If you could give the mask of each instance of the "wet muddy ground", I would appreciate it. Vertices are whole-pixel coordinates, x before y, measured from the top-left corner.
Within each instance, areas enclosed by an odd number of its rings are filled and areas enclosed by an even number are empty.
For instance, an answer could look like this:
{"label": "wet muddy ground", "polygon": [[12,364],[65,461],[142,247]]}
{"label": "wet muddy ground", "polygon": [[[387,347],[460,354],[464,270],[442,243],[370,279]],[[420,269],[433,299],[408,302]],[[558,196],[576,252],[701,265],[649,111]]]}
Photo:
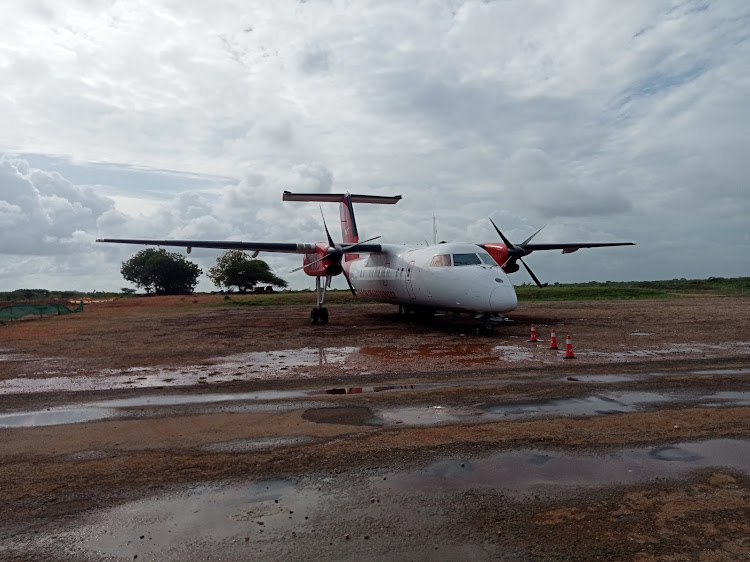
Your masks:
{"label": "wet muddy ground", "polygon": [[[524,303],[493,336],[474,336],[472,319],[399,317],[391,306],[368,304],[330,307],[331,324],[311,327],[306,307],[226,308],[217,296],[124,300],[89,305],[83,314],[24,321],[0,328],[0,559],[199,560],[211,559],[325,560],[740,560],[750,557],[750,337],[747,333],[750,298],[696,297],[657,301],[582,303]],[[570,333],[576,359],[565,359],[565,336]],[[555,328],[561,349],[549,350],[550,330]],[[535,324],[540,342],[528,342],[531,324]]]}

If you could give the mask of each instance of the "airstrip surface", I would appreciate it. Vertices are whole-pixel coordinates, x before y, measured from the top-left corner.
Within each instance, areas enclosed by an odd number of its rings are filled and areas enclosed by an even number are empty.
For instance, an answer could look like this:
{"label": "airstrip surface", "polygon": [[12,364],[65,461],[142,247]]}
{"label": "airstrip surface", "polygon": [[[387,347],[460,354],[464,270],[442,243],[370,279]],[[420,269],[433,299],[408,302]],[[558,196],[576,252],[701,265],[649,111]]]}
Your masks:
{"label": "airstrip surface", "polygon": [[[613,560],[737,560],[750,554],[750,303],[748,297],[695,297],[639,301],[522,303],[493,336],[475,336],[471,319],[403,317],[386,304],[331,305],[329,325],[310,326],[308,306],[231,307],[219,296],[139,298],[89,304],[83,314],[27,320],[0,327],[0,559],[142,560],[266,559],[271,560]],[[565,359],[565,336],[570,335],[576,359]],[[551,329],[555,329],[560,350],[549,350]],[[541,341],[529,342],[532,323]]]}

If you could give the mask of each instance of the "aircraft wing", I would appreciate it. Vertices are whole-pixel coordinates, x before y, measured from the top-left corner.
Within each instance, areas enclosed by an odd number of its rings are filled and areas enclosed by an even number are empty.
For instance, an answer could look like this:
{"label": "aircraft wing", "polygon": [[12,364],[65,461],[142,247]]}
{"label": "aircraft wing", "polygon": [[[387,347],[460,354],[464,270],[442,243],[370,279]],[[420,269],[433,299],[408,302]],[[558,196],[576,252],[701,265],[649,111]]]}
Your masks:
{"label": "aircraft wing", "polygon": [[536,250],[562,250],[562,253],[572,253],[582,248],[607,247],[615,246],[636,245],[632,242],[617,242],[615,243],[553,243],[549,244],[545,243],[527,243],[523,248],[526,254],[528,254]]}
{"label": "aircraft wing", "polygon": [[[256,242],[233,241],[180,240],[125,239],[116,239],[107,238],[95,240],[97,242],[156,246],[185,247],[189,250],[193,248],[204,248],[230,250],[262,251],[280,253],[307,254],[317,252],[317,247],[315,243]],[[357,253],[376,253],[382,251],[381,244],[361,244],[356,247]],[[344,249],[354,244],[341,244]]]}

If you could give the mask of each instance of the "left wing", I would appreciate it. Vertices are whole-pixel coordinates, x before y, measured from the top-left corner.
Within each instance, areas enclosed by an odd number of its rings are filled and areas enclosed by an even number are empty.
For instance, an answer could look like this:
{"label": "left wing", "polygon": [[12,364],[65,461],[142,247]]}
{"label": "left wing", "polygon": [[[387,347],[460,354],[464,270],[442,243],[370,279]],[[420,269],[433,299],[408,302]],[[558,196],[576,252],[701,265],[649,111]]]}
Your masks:
{"label": "left wing", "polygon": [[[104,238],[95,240],[98,242],[160,246],[186,247],[189,253],[192,248],[205,248],[229,250],[240,250],[273,252],[280,253],[308,254],[317,252],[317,245],[313,243],[254,242],[234,241],[179,240],[121,239]],[[357,252],[366,253],[375,253],[381,251],[381,244],[361,244],[356,247]],[[354,244],[343,244],[341,246],[345,249]]]}
{"label": "left wing", "polygon": [[538,230],[524,241],[517,245],[512,243],[500,230],[490,217],[491,223],[502,240],[502,243],[490,243],[480,244],[503,269],[507,273],[512,273],[519,270],[518,262],[520,261],[539,288],[548,284],[542,284],[522,258],[537,250],[562,250],[563,254],[572,253],[582,248],[606,247],[617,246],[636,245],[632,242],[604,242],[582,243],[531,243],[531,241],[542,229]]}
{"label": "left wing", "polygon": [[635,245],[635,242],[616,242],[614,243],[559,243],[555,244],[539,243],[535,244],[527,243],[523,248],[526,256],[527,255],[536,250],[554,250],[561,249],[563,254],[572,253],[582,248],[606,247],[615,246]]}

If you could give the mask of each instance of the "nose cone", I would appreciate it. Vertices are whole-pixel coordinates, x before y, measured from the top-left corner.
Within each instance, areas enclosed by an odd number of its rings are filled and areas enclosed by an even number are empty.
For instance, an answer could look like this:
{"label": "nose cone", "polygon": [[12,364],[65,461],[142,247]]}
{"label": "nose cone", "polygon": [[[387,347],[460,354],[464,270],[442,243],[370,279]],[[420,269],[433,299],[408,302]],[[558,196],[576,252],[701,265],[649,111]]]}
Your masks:
{"label": "nose cone", "polygon": [[490,296],[490,308],[492,312],[508,312],[517,308],[517,297],[515,291],[510,283],[505,283],[493,290]]}

